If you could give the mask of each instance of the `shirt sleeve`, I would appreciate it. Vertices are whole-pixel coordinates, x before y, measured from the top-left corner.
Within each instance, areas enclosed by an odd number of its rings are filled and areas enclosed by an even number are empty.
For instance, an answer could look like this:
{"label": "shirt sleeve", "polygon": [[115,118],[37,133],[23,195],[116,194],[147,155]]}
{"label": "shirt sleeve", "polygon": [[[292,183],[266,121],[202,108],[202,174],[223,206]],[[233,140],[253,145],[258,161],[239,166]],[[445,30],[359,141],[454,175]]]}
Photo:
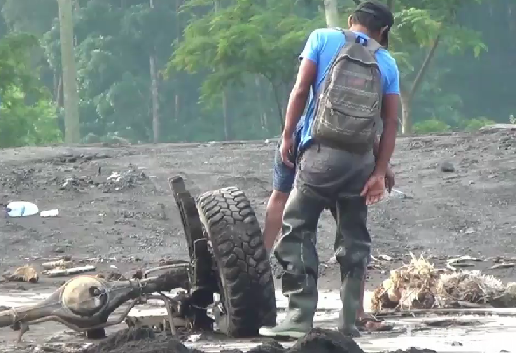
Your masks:
{"label": "shirt sleeve", "polygon": [[388,75],[386,85],[384,91],[385,96],[386,95],[391,94],[400,94],[399,72],[399,70],[396,64],[394,64],[389,72],[389,77]]}
{"label": "shirt sleeve", "polygon": [[318,63],[320,43],[319,36],[319,32],[316,30],[310,34],[308,39],[302,52],[299,56],[299,60],[305,59],[305,58],[310,60],[317,64]]}

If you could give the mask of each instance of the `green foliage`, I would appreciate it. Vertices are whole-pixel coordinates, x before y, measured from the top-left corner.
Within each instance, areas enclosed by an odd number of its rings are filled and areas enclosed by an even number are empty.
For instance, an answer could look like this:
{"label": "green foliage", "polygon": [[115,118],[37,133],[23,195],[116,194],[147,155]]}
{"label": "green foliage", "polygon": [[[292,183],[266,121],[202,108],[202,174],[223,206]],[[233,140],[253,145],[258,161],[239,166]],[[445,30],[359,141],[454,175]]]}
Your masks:
{"label": "green foliage", "polygon": [[32,34],[41,35],[46,32],[51,25],[56,15],[58,6],[56,0],[0,0],[2,15],[8,27],[15,31],[31,33]]}
{"label": "green foliage", "polygon": [[[446,51],[448,55],[461,55],[471,48],[475,58],[487,50],[487,46],[482,42],[480,32],[474,30],[463,25],[458,19],[459,15],[469,9],[472,4],[480,4],[483,0],[397,0],[394,7],[397,25],[393,29],[391,50],[393,55],[396,59],[400,68],[401,86],[401,92],[405,99],[402,101],[407,105],[412,105],[425,83],[430,73],[435,73],[436,69],[431,65],[440,52]],[[407,121],[403,126],[410,132],[412,121],[417,120],[412,116],[403,116]],[[437,111],[431,111],[432,116],[443,116]],[[407,107],[407,111],[413,111],[412,107]],[[452,120],[457,120],[457,114],[451,114],[456,116]]]}
{"label": "green foliage", "polygon": [[[284,107],[297,70],[297,58],[310,31],[318,27],[324,27],[323,2],[312,0],[178,0],[154,1],[154,10],[149,5],[149,0],[75,0],[74,5],[74,22],[82,136],[95,135],[102,141],[113,136],[146,143],[152,136],[152,119],[149,60],[151,55],[156,59],[157,68],[168,76],[160,76],[158,83],[162,141],[204,141],[224,139],[223,109],[220,97],[222,91],[226,92],[228,117],[235,139],[260,139],[279,134],[278,116]],[[513,0],[395,0],[396,25],[391,34],[390,49],[400,65],[403,88],[410,91],[432,45],[439,38],[437,50],[414,93],[411,109],[417,132],[440,132],[452,129],[475,129],[488,121],[467,118],[474,116],[507,116],[513,112],[513,92],[503,84],[516,78],[516,68],[510,46],[514,36],[513,20],[509,15]],[[56,107],[62,103],[59,23],[56,0],[1,0],[0,37],[21,32],[33,33],[37,38],[24,35],[9,39],[9,57],[0,52],[0,93],[3,101],[0,120],[0,142],[2,146],[51,142],[60,139],[56,121]],[[339,1],[343,28],[354,1]],[[472,60],[481,54],[483,60]],[[60,119],[63,109],[57,108]]]}
{"label": "green foliage", "polygon": [[0,147],[7,147],[49,143],[61,141],[60,131],[57,124],[56,109],[46,88],[42,86],[37,76],[33,72],[30,66],[29,53],[37,44],[37,38],[28,34],[18,34],[14,33],[0,39],[0,94],[2,101],[0,112]]}
{"label": "green foliage", "polygon": [[478,117],[480,118],[475,118],[468,120],[464,121],[464,130],[469,131],[476,131],[480,129],[485,126],[496,124],[497,123],[493,120],[489,119],[485,117]]}
{"label": "green foliage", "polygon": [[396,24],[392,32],[392,43],[391,48],[401,70],[402,77],[413,80],[413,75],[417,72],[423,59],[417,52],[421,52],[421,49],[431,47],[439,35],[440,43],[449,54],[460,54],[470,49],[477,58],[482,52],[487,51],[487,46],[482,42],[481,33],[477,31],[462,25],[457,19],[459,13],[467,11],[472,3],[481,3],[483,0],[422,0],[418,1],[408,0],[398,0],[395,9]]}
{"label": "green foliage", "polygon": [[[320,18],[310,19],[299,14],[297,3],[289,0],[270,0],[266,1],[234,0],[226,7],[219,9],[210,9],[203,17],[197,17],[185,28],[183,40],[178,45],[164,73],[169,76],[173,70],[185,70],[190,73],[208,71],[201,88],[205,100],[212,101],[227,87],[244,85],[246,75],[260,75],[268,80],[277,99],[281,99],[281,95],[286,93],[286,88],[294,79],[297,68],[297,57],[309,32],[321,24]],[[207,6],[205,1],[191,0],[185,4],[185,11],[189,11],[192,15],[202,7]]]}
{"label": "green foliage", "polygon": [[3,92],[3,101],[0,110],[1,119],[0,122],[0,148],[30,145],[37,145],[61,142],[62,138],[57,122],[56,107],[50,99],[49,95],[45,98],[41,98],[32,103],[27,103],[27,97],[22,90],[15,86],[10,86],[7,90]]}
{"label": "green foliage", "polygon": [[[158,65],[171,55],[171,43],[177,35],[175,23],[176,15],[173,11],[172,2],[155,1],[155,8],[151,8],[148,1],[138,0],[127,2],[99,0],[82,1],[74,14],[74,31],[77,41],[75,51],[80,101],[79,106],[81,121],[81,135],[85,136],[91,133],[99,136],[117,135],[135,142],[151,140],[151,129],[150,80],[149,57],[154,54],[157,58]],[[49,64],[59,78],[61,74],[59,32],[58,19],[54,18],[54,24],[44,36],[44,45],[46,49]],[[169,82],[160,82],[160,92],[165,93],[173,83]],[[162,109],[162,115],[167,116],[170,111],[170,104],[160,104],[169,110]],[[169,97],[162,95],[158,98],[161,101]]]}
{"label": "green foliage", "polygon": [[417,134],[440,133],[447,132],[451,130],[450,126],[442,121],[435,118],[430,119],[426,120],[414,124],[414,132]]}

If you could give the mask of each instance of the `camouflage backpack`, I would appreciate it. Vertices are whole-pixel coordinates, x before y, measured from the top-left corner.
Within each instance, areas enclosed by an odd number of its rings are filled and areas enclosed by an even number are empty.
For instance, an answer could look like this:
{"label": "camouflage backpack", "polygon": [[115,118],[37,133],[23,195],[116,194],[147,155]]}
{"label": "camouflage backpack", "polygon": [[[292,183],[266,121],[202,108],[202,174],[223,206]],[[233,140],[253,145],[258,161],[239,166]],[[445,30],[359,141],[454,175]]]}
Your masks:
{"label": "camouflage backpack", "polygon": [[378,124],[381,120],[382,82],[380,70],[375,55],[376,51],[381,48],[380,44],[372,39],[368,39],[366,45],[359,43],[355,34],[347,30],[340,30],[344,33],[346,41],[329,68],[317,99],[312,127],[312,136],[314,140],[322,144],[359,153],[364,153],[370,150],[373,146]]}

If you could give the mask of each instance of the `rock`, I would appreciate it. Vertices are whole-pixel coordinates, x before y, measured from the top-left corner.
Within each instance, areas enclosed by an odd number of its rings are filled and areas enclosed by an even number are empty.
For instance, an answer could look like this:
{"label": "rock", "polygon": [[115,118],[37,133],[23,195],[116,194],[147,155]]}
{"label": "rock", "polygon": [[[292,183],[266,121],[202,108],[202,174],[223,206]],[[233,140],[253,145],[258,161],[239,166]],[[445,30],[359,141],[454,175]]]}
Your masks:
{"label": "rock", "polygon": [[83,139],[83,143],[89,144],[94,143],[100,143],[101,141],[100,137],[92,133],[88,133]]}
{"label": "rock", "polygon": [[37,283],[38,281],[38,274],[36,270],[32,267],[27,265],[26,266],[20,267],[15,270],[13,274],[4,274],[3,276],[7,281],[14,282],[20,282]]}
{"label": "rock", "polygon": [[119,136],[113,135],[112,136],[106,137],[103,142],[103,146],[108,147],[115,145],[124,146],[129,146],[131,145],[130,141],[126,139]]}
{"label": "rock", "polygon": [[500,295],[490,300],[491,305],[496,308],[512,308],[516,307],[516,282],[509,282],[506,287],[505,291]]}
{"label": "rock", "polygon": [[516,263],[509,263],[504,262],[496,264],[489,268],[490,270],[501,269],[511,268],[516,266]]}
{"label": "rock", "polygon": [[384,261],[393,261],[393,258],[390,256],[385,254],[381,254],[377,256],[378,259]]}
{"label": "rock", "polygon": [[442,172],[444,172],[451,173],[456,171],[455,167],[452,162],[446,161],[442,163],[441,162],[440,168]]}
{"label": "rock", "polygon": [[403,350],[400,349],[395,351],[389,352],[392,353],[437,353],[437,351],[429,349],[421,349],[413,347],[410,347],[409,349]]}
{"label": "rock", "polygon": [[503,130],[516,130],[516,124],[495,124],[493,125],[488,125],[483,127],[478,130],[481,132],[491,132]]}

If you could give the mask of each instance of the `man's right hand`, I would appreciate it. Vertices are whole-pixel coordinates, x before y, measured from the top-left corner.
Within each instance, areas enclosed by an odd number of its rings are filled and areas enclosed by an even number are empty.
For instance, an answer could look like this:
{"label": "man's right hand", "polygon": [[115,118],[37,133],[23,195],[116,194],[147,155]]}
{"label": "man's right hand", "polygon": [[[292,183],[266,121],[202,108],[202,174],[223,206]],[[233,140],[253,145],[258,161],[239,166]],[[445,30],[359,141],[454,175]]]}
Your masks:
{"label": "man's right hand", "polygon": [[360,195],[360,196],[365,197],[366,201],[366,205],[370,206],[379,202],[384,196],[385,190],[386,174],[379,174],[373,173],[369,178],[366,183]]}
{"label": "man's right hand", "polygon": [[393,172],[390,167],[389,167],[386,172],[385,179],[385,185],[388,192],[391,193],[392,190],[395,185],[395,176]]}
{"label": "man's right hand", "polygon": [[292,134],[289,136],[285,134],[283,134],[282,140],[280,148],[281,155],[282,161],[286,166],[290,168],[294,168],[294,163],[290,160],[290,156],[293,154],[294,142],[292,135]]}

